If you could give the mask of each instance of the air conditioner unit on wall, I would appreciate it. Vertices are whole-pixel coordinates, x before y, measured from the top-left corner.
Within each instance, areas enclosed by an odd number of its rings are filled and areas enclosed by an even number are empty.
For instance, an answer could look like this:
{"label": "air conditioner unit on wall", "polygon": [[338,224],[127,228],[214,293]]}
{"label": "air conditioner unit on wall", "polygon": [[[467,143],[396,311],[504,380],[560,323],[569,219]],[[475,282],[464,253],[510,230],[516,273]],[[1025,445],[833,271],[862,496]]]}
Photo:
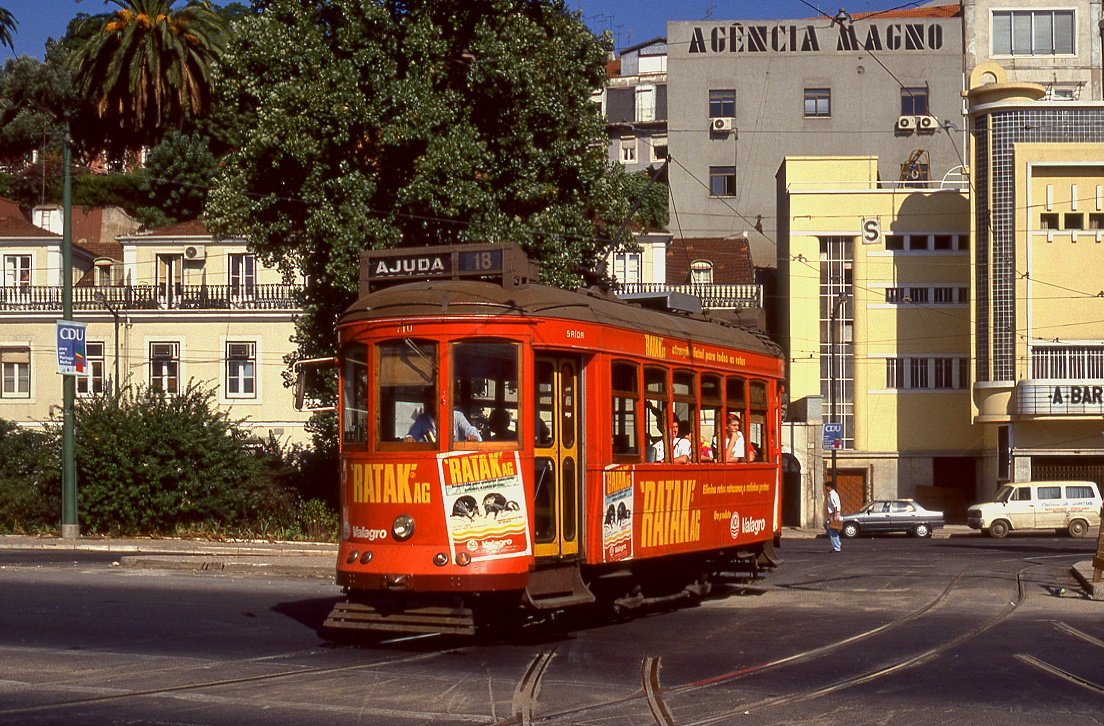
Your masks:
{"label": "air conditioner unit on wall", "polygon": [[933,131],[939,129],[939,121],[937,117],[931,116],[920,116],[918,119],[918,127],[922,130]]}
{"label": "air conditioner unit on wall", "polygon": [[186,260],[200,260],[205,259],[206,254],[205,247],[198,245],[190,245],[184,248],[184,256]]}
{"label": "air conditioner unit on wall", "polygon": [[711,119],[711,130],[715,132],[731,132],[735,127],[735,119],[730,117],[719,117]]}
{"label": "air conditioner unit on wall", "polygon": [[896,128],[899,130],[906,131],[915,129],[917,125],[916,117],[912,116],[900,116],[896,123]]}

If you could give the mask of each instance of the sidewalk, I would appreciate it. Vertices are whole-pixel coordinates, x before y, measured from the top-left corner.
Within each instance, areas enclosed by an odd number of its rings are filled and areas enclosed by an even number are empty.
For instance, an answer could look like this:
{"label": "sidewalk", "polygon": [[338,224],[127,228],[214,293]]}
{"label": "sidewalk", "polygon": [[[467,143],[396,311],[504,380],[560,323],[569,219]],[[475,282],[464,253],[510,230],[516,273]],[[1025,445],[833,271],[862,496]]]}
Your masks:
{"label": "sidewalk", "polygon": [[34,550],[98,552],[118,554],[118,564],[124,567],[275,576],[333,578],[338,548],[335,543],[275,542],[259,540],[224,541],[161,538],[111,538],[83,537],[73,540],[50,537],[8,535],[0,537],[0,550]]}

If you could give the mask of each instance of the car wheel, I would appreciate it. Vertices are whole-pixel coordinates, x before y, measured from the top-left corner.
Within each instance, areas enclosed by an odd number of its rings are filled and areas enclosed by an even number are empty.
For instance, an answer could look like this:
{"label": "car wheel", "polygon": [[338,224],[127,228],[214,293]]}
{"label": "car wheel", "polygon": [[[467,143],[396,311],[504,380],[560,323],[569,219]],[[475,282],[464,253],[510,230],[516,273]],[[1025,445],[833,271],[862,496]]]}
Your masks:
{"label": "car wheel", "polygon": [[996,538],[1002,538],[1006,536],[1009,530],[1009,524],[1003,520],[995,520],[990,526],[988,532],[991,537]]}
{"label": "car wheel", "polygon": [[1088,525],[1085,520],[1075,519],[1069,523],[1068,528],[1069,535],[1073,537],[1078,538],[1085,536],[1088,530]]}
{"label": "car wheel", "polygon": [[928,524],[923,523],[919,523],[914,528],[913,532],[915,536],[920,538],[931,537],[932,532]]}
{"label": "car wheel", "polygon": [[854,523],[848,522],[843,525],[841,532],[845,538],[853,538],[857,536],[859,532],[859,527]]}

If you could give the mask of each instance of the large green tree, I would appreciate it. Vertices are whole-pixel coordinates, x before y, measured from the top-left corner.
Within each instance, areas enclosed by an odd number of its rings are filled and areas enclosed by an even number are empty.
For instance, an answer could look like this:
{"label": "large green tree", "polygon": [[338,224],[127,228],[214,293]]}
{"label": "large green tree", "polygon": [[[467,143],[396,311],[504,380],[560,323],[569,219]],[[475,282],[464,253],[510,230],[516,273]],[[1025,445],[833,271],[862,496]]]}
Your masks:
{"label": "large green tree", "polygon": [[80,31],[89,38],[74,52],[71,61],[76,87],[101,125],[103,147],[113,151],[131,150],[158,143],[168,130],[184,128],[207,112],[211,98],[211,72],[225,40],[226,28],[221,15],[213,10],[208,0],[189,0],[183,8],[174,8],[177,0],[106,0],[119,9],[105,16],[90,16],[83,21],[89,26]]}
{"label": "large green tree", "polygon": [[241,107],[255,110],[256,123],[239,150],[228,158],[208,202],[207,222],[218,233],[249,238],[263,257],[306,273],[311,281],[298,342],[304,355],[333,349],[333,320],[356,293],[358,255],[363,249],[473,242],[518,242],[540,261],[546,282],[573,284],[580,268],[593,269],[606,252],[628,209],[626,187],[606,162],[604,124],[590,94],[604,82],[606,50],[562,0],[266,0],[260,13],[240,21],[221,61],[223,91]]}

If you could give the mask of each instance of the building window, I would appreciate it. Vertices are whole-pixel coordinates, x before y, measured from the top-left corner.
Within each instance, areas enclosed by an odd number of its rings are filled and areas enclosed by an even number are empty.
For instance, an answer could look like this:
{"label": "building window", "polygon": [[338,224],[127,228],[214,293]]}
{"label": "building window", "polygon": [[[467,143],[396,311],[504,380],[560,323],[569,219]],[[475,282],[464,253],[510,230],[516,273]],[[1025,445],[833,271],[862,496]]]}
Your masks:
{"label": "building window", "polygon": [[638,122],[649,122],[656,120],[656,90],[655,86],[649,85],[638,86],[635,90],[635,120]]}
{"label": "building window", "polygon": [[256,273],[255,255],[250,254],[229,254],[229,283],[232,295],[239,296],[251,296],[255,295]]}
{"label": "building window", "polygon": [[954,304],[956,301],[956,288],[952,287],[936,287],[933,292],[934,294],[934,303],[939,304]]}
{"label": "building window", "polygon": [[919,304],[927,304],[929,301],[929,292],[927,287],[909,287],[909,297],[908,302]]}
{"label": "building window", "polygon": [[171,254],[157,254],[157,277],[158,295],[166,306],[173,307],[178,303],[183,293],[183,255]]}
{"label": "building window", "polygon": [[1100,379],[1104,378],[1104,347],[1066,346],[1036,346],[1031,351],[1032,378],[1039,379],[1073,380]]}
{"label": "building window", "polygon": [[915,251],[926,251],[928,247],[928,239],[927,235],[908,235],[908,249]]}
{"label": "building window", "polygon": [[830,117],[831,113],[831,94],[830,89],[822,88],[806,88],[804,91],[804,117]]}
{"label": "building window", "polygon": [[1022,55],[1071,55],[1075,53],[1074,30],[1074,10],[1026,10],[1022,11],[993,11],[992,16],[992,52],[993,56]]}
{"label": "building window", "polygon": [[3,259],[4,265],[4,287],[10,287],[29,288],[31,284],[31,255],[5,255]]}
{"label": "building window", "polygon": [[716,118],[735,118],[735,112],[736,92],[732,89],[725,89],[721,90],[709,90],[709,116],[711,119]]}
{"label": "building window", "polygon": [[919,389],[928,387],[928,363],[927,359],[911,359],[909,362],[909,372],[910,370],[909,382],[910,388]]}
{"label": "building window", "polygon": [[954,388],[955,359],[949,358],[936,358],[934,361],[934,387],[937,389],[949,389]]}
{"label": "building window", "polygon": [[1084,229],[1084,215],[1080,213],[1065,213],[1063,216],[1063,221],[1064,229],[1071,230],[1079,230]]}
{"label": "building window", "polygon": [[886,250],[899,251],[904,250],[904,236],[902,235],[891,234],[885,236]]}
{"label": "building window", "polygon": [[713,284],[713,263],[707,260],[694,260],[690,265],[691,281],[692,284]]}
{"label": "building window", "polygon": [[736,177],[736,171],[734,166],[720,166],[718,167],[710,167],[710,192],[712,196],[719,197],[726,197],[735,196],[737,192]]}
{"label": "building window", "polygon": [[635,163],[637,160],[637,140],[635,136],[621,137],[620,142],[620,150],[619,159],[621,163],[626,164]]}
{"label": "building window", "polygon": [[904,288],[898,287],[894,287],[885,289],[885,302],[889,304],[897,304],[905,302],[907,296]]}
{"label": "building window", "polygon": [[636,284],[642,282],[641,269],[641,253],[632,252],[630,253],[615,253],[613,256],[614,267],[613,274],[615,279],[622,284]]}
{"label": "building window", "polygon": [[1040,213],[1040,229],[1045,230],[1054,230],[1059,229],[1059,215],[1056,213]]}
{"label": "building window", "polygon": [[666,135],[652,137],[651,142],[651,154],[650,161],[655,162],[661,162],[667,159],[668,155],[668,139]]}
{"label": "building window", "polygon": [[227,397],[240,398],[254,398],[256,394],[256,344],[252,342],[227,342],[226,347],[226,369],[225,392]]}
{"label": "building window", "polygon": [[904,388],[904,360],[899,357],[888,357],[885,361],[885,387],[890,388]]}
{"label": "building window", "polygon": [[150,344],[150,388],[170,395],[179,393],[179,342],[157,342]]}
{"label": "building window", "polygon": [[87,341],[86,346],[86,363],[88,367],[89,375],[76,377],[76,389],[78,394],[102,394],[104,390],[105,346],[103,342]]}
{"label": "building window", "polygon": [[929,92],[927,87],[901,87],[901,116],[924,116],[928,115],[928,98]]}
{"label": "building window", "polygon": [[0,377],[2,381],[0,385],[0,397],[7,398],[30,398],[30,347],[10,347],[8,348],[0,348]]}

